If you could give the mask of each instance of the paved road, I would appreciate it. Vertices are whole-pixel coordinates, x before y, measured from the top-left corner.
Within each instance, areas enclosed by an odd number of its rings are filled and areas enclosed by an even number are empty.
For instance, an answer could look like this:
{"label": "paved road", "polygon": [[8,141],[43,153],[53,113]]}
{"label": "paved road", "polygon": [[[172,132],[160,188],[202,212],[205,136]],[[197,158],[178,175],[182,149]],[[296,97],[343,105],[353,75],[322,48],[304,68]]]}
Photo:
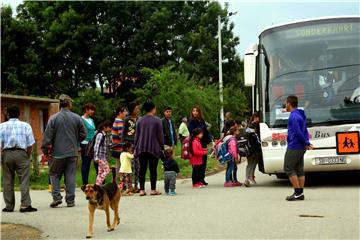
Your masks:
{"label": "paved road", "polygon": [[[351,180],[342,181],[342,177],[330,184],[323,180],[308,187],[305,191],[306,201],[294,202],[285,202],[285,196],[292,192],[287,181],[277,179],[273,176],[269,176],[257,173],[258,186],[248,188],[242,187],[225,189],[223,186],[224,172],[206,178],[210,185],[205,189],[192,189],[190,180],[178,180],[177,185],[178,196],[174,197],[167,196],[123,197],[121,201],[120,213],[121,223],[113,232],[106,232],[105,215],[103,211],[97,211],[95,216],[94,239],[132,239],[136,238],[157,239],[226,239],[230,238],[235,239],[266,239],[270,238],[301,239],[359,239],[359,183],[354,184]],[[85,237],[88,221],[87,202],[78,188],[75,208],[67,208],[65,203],[57,209],[52,209],[48,206],[51,200],[50,195],[47,191],[31,191],[33,205],[40,210],[35,213],[7,213],[3,213],[0,221],[25,224],[38,228],[44,232],[43,237],[47,239],[81,239]],[[244,176],[244,162],[239,168],[239,175]],[[298,215],[315,215],[324,217],[302,217]],[[162,181],[157,185],[162,188]],[[17,202],[19,197],[17,192]]]}

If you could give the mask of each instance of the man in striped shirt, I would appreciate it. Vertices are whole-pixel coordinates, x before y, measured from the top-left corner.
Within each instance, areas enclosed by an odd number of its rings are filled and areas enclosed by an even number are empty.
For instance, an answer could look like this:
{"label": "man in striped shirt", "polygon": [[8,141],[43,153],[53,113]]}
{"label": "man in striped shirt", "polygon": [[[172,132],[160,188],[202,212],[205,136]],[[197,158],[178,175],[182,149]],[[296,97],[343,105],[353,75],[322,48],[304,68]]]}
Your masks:
{"label": "man in striped shirt", "polygon": [[1,212],[13,212],[15,206],[14,183],[15,172],[17,173],[21,182],[20,190],[21,188],[21,201],[20,212],[34,212],[38,209],[31,207],[31,200],[29,192],[30,162],[29,158],[32,150],[32,146],[35,142],[31,126],[27,123],[19,120],[20,112],[19,107],[14,106],[7,109],[10,119],[6,122],[0,124],[0,145],[2,152],[3,182],[3,195],[6,207]]}

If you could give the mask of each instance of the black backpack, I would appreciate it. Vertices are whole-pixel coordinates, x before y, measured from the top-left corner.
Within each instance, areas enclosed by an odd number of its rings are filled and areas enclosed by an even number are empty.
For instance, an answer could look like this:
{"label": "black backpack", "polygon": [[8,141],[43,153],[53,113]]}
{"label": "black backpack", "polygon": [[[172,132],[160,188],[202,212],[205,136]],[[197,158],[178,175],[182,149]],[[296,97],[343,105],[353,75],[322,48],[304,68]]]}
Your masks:
{"label": "black backpack", "polygon": [[90,157],[93,159],[94,157],[94,148],[96,140],[96,138],[98,134],[102,134],[103,136],[101,140],[100,145],[101,147],[104,143],[105,139],[106,136],[101,132],[97,132],[94,136],[88,143],[86,146],[85,151],[85,156]]}
{"label": "black backpack", "polygon": [[240,131],[240,135],[237,141],[237,145],[239,154],[242,157],[247,157],[252,155],[257,152],[261,151],[261,144],[258,135],[253,130],[248,128],[245,128]]}

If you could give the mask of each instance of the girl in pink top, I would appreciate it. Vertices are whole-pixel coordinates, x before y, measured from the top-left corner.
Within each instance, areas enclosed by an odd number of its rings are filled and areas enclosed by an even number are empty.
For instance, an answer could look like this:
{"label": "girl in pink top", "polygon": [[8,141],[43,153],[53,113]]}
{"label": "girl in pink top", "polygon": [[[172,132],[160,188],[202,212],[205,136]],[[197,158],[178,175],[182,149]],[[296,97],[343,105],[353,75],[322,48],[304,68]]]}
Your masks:
{"label": "girl in pink top", "polygon": [[237,147],[237,142],[236,138],[240,133],[238,127],[234,126],[229,129],[229,130],[223,140],[223,142],[225,142],[229,140],[228,145],[228,150],[231,155],[232,155],[233,159],[227,163],[227,167],[226,171],[224,187],[234,187],[243,185],[237,180],[237,164],[239,161],[239,157]]}
{"label": "girl in pink top", "polygon": [[192,178],[193,188],[203,188],[204,186],[202,182],[201,183],[202,177],[202,171],[203,155],[207,155],[207,149],[202,147],[201,143],[200,141],[203,136],[203,132],[201,128],[195,128],[192,132],[192,134],[189,142],[190,158],[190,163],[192,166],[193,170],[192,174]]}

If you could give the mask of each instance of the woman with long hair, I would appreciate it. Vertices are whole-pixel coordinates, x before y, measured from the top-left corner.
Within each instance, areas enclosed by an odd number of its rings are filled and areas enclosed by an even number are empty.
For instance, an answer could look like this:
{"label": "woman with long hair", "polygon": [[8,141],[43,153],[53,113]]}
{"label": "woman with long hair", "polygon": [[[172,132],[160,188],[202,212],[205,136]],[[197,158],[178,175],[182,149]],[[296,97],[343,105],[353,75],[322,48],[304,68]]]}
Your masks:
{"label": "woman with long hair", "polygon": [[[211,137],[207,128],[207,124],[205,122],[200,106],[196,105],[192,108],[192,109],[190,113],[190,117],[188,125],[189,132],[193,132],[194,129],[198,128],[202,129],[203,133],[203,137],[201,139],[201,145],[203,148],[207,148],[207,144],[211,143]],[[205,174],[207,162],[207,154],[206,154],[202,156],[202,163],[200,173],[201,183],[205,186],[209,184],[205,181]]]}

